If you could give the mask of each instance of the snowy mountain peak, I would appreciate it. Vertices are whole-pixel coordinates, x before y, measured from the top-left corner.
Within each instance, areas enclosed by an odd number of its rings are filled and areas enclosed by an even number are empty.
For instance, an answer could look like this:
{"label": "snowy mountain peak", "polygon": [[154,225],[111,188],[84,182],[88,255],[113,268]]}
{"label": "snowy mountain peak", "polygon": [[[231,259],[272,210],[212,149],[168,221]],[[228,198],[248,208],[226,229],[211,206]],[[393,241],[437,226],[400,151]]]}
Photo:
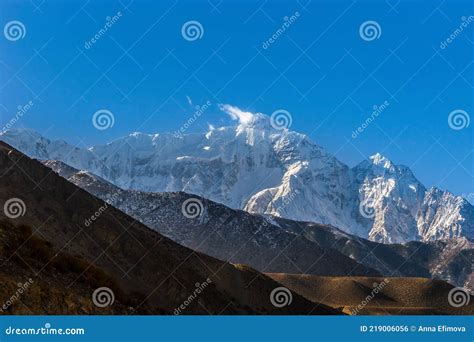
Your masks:
{"label": "snowy mountain peak", "polygon": [[394,164],[387,158],[379,153],[377,153],[369,157],[369,159],[372,163],[374,165],[382,167],[386,169],[392,169],[394,168]]}
{"label": "snowy mountain peak", "polygon": [[467,200],[460,196],[456,196],[448,192],[442,190],[436,187],[432,187],[427,190],[426,195],[427,200],[428,198],[435,201],[449,201],[454,204],[456,205],[460,205],[468,202]]}
{"label": "snowy mountain peak", "polygon": [[237,126],[214,128],[205,133],[184,134],[178,137],[171,134],[153,134],[135,133],[107,144],[94,146],[88,149],[77,148],[62,141],[51,141],[29,131],[8,131],[0,134],[1,139],[34,158],[61,161],[77,169],[88,171],[121,188],[153,192],[182,191],[198,195],[234,208],[265,215],[272,215],[302,221],[311,221],[335,226],[349,233],[377,241],[394,243],[415,240],[429,240],[462,237],[474,238],[474,208],[466,201],[448,192],[437,189],[426,190],[406,166],[398,166],[380,154],[375,154],[352,169],[311,141],[307,136],[288,130],[276,130],[271,127],[269,117],[263,114],[246,112],[230,105],[222,105],[222,109],[238,122]]}
{"label": "snowy mountain peak", "polygon": [[32,145],[33,145],[37,142],[43,140],[49,142],[49,139],[47,139],[42,136],[37,132],[33,130],[29,129],[11,129],[0,133],[4,136],[7,136],[13,139],[15,139],[22,142],[23,143],[28,143]]}
{"label": "snowy mountain peak", "polygon": [[270,117],[262,113],[257,113],[247,112],[242,110],[237,107],[227,104],[222,104],[218,106],[221,110],[229,115],[231,119],[238,122],[237,132],[240,133],[246,129],[246,128],[250,128],[270,131],[275,129],[271,126]]}
{"label": "snowy mountain peak", "polygon": [[424,188],[420,182],[416,178],[409,167],[402,165],[397,165],[387,158],[379,153],[376,153],[353,168],[356,177],[360,180],[368,176],[377,177],[391,178],[395,180],[400,180],[407,183],[411,183],[418,187]]}
{"label": "snowy mountain peak", "polygon": [[380,174],[391,173],[395,173],[397,170],[397,166],[390,160],[386,157],[379,153],[377,153],[359,163],[354,169],[360,170],[364,173],[368,172],[372,172]]}

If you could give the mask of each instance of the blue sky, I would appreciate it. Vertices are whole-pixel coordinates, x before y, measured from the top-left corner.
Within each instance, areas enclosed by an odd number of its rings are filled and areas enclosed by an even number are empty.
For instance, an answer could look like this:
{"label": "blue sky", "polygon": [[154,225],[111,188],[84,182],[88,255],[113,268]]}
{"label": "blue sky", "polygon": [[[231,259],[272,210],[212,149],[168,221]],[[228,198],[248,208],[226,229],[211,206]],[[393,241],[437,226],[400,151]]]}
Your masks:
{"label": "blue sky", "polygon": [[[218,126],[232,124],[229,116],[218,109],[218,103],[230,104],[247,111],[269,113],[282,108],[291,113],[293,130],[308,134],[317,143],[351,166],[379,151],[398,164],[408,165],[426,186],[432,185],[474,198],[473,164],[473,124],[457,131],[448,126],[448,115],[455,110],[464,110],[469,119],[473,112],[473,33],[474,21],[468,19],[474,13],[472,1],[273,1],[91,1],[3,1],[1,5],[0,19],[2,26],[14,20],[24,24],[26,35],[13,41],[0,36],[0,122],[2,127],[14,116],[18,106],[33,101],[33,106],[15,123],[15,127],[32,128],[49,137],[87,145],[106,142],[134,131],[152,133],[178,130],[193,112],[193,106],[209,102],[213,105],[190,127],[189,132],[205,131],[209,123]],[[107,109],[114,114],[115,124],[107,130],[98,130],[91,124],[92,116],[99,109]],[[182,37],[182,25],[191,20],[199,22],[204,30],[201,38],[190,42]],[[375,21],[380,29],[376,40],[363,40],[360,34],[360,26],[367,21]],[[352,134],[371,114],[375,105],[381,106],[387,100],[388,106],[354,139]],[[121,16],[86,50],[85,45],[118,11]],[[276,34],[286,18],[293,17],[292,22],[281,34]],[[264,45],[273,36],[277,38],[272,43]]]}

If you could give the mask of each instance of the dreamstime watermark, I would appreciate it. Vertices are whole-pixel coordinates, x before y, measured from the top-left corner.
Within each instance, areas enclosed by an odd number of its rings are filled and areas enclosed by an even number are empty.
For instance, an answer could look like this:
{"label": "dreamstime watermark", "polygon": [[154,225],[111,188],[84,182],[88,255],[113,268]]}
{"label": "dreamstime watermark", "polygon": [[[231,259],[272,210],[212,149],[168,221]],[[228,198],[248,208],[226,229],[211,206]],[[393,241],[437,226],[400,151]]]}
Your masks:
{"label": "dreamstime watermark", "polygon": [[204,34],[204,29],[202,25],[199,21],[193,20],[189,21],[188,21],[182,25],[181,32],[183,38],[188,41],[194,41],[198,40],[202,38]]}
{"label": "dreamstime watermark", "polygon": [[92,301],[94,305],[100,308],[105,308],[105,307],[113,305],[115,298],[114,292],[110,288],[106,287],[100,287],[95,290],[94,291],[92,295]]}
{"label": "dreamstime watermark", "polygon": [[186,218],[193,219],[200,217],[203,213],[204,212],[204,208],[203,204],[201,200],[197,198],[190,198],[186,200],[185,200],[182,205],[181,210],[182,213]]}
{"label": "dreamstime watermark", "polygon": [[106,109],[101,109],[97,111],[96,111],[93,116],[92,118],[92,122],[95,128],[99,130],[105,130],[114,126],[115,120],[114,114],[110,111]]}
{"label": "dreamstime watermark", "polygon": [[17,112],[15,114],[5,125],[2,129],[1,132],[3,133],[8,130],[12,128],[20,119],[22,117],[34,106],[34,102],[30,100],[30,101],[23,105],[19,105],[17,108]]}
{"label": "dreamstime watermark", "polygon": [[451,289],[449,293],[448,294],[448,303],[453,307],[457,308],[468,305],[470,301],[470,293],[467,289],[459,287],[454,287],[456,288]]}
{"label": "dreamstime watermark", "polygon": [[373,283],[373,288],[370,294],[366,296],[366,298],[359,304],[358,304],[356,308],[351,311],[352,316],[353,315],[357,315],[365,306],[369,304],[369,303],[383,288],[387,286],[390,282],[388,278],[384,278],[380,283]]}
{"label": "dreamstime watermark", "polygon": [[88,50],[89,49],[104,36],[113,25],[122,17],[122,13],[120,11],[115,14],[116,15],[106,17],[106,22],[101,29],[100,29],[96,32],[92,38],[84,43],[84,48]]}
{"label": "dreamstime watermark", "polygon": [[204,105],[200,106],[201,105],[196,105],[194,108],[195,110],[192,115],[178,130],[173,133],[174,138],[182,138],[184,133],[188,130],[201,115],[208,110],[208,108],[213,104],[208,100]]}
{"label": "dreamstime watermark", "polygon": [[366,41],[372,41],[380,38],[382,31],[381,27],[378,22],[371,20],[362,23],[359,28],[359,34],[362,39]]}
{"label": "dreamstime watermark", "polygon": [[462,197],[472,204],[473,202],[474,204],[474,193],[470,192],[472,193],[465,193],[461,194],[461,198]]}
{"label": "dreamstime watermark", "polygon": [[11,219],[15,219],[25,215],[26,213],[26,205],[22,199],[18,198],[9,198],[4,204],[4,208],[3,206],[5,216],[6,216]]}
{"label": "dreamstime watermark", "polygon": [[362,216],[369,219],[375,217],[375,202],[372,198],[367,198],[360,202],[359,207],[359,211]]}
{"label": "dreamstime watermark", "polygon": [[278,287],[274,289],[273,289],[270,294],[270,300],[271,304],[277,308],[280,308],[291,305],[293,299],[292,292],[288,289],[285,287]]}
{"label": "dreamstime watermark", "polygon": [[196,282],[195,287],[196,287],[191,295],[186,298],[183,303],[179,305],[179,307],[174,310],[174,315],[180,315],[199,295],[203,293],[203,292],[212,282],[211,278],[207,278],[203,283]]}
{"label": "dreamstime watermark", "polygon": [[465,17],[467,16],[463,16],[461,19],[461,23],[459,25],[444,41],[440,42],[440,48],[442,49],[446,49],[446,47],[450,44],[468,27],[473,20],[474,22],[474,16],[470,15],[472,16]]}
{"label": "dreamstime watermark", "polygon": [[370,116],[352,132],[352,138],[355,139],[383,112],[390,104],[387,100],[380,105],[375,105],[373,106],[373,110]]}
{"label": "dreamstime watermark", "polygon": [[50,323],[45,323],[44,327],[36,328],[17,328],[10,326],[5,329],[5,334],[8,335],[85,335],[85,328],[53,328]]}
{"label": "dreamstime watermark", "polygon": [[[291,192],[288,196],[283,197],[281,205],[280,205],[275,208],[275,212],[279,214],[281,214],[284,208],[294,201],[297,196],[300,192],[299,190],[295,189],[295,190]],[[273,225],[278,224],[272,220],[270,216],[262,216],[263,218],[263,222],[262,227],[268,227],[269,225]]]}
{"label": "dreamstime watermark", "polygon": [[278,40],[280,36],[284,34],[287,29],[300,17],[300,14],[297,10],[293,15],[290,16],[286,16],[282,19],[284,20],[282,25],[271,35],[272,36],[262,43],[262,48],[266,50],[267,49],[269,48],[271,44],[272,44]]}
{"label": "dreamstime watermark", "polygon": [[17,302],[26,291],[34,282],[32,278],[30,278],[24,283],[18,283],[17,285],[17,289],[13,295],[9,298],[6,301],[0,308],[0,313],[2,313],[6,311],[16,302]]}
{"label": "dreamstime watermark", "polygon": [[289,196],[283,197],[282,202],[282,204],[277,207],[276,209],[277,213],[281,211],[291,203],[292,203],[297,196],[298,195],[300,194],[300,191],[296,189],[295,190],[290,192]]}
{"label": "dreamstime watermark", "polygon": [[118,192],[114,192],[108,199],[103,202],[105,203],[96,210],[91,216],[84,221],[84,226],[88,227],[94,222],[106,211],[109,206],[113,206],[114,202],[117,200],[120,195],[120,193]]}
{"label": "dreamstime watermark", "polygon": [[470,117],[468,113],[464,110],[460,109],[456,109],[451,112],[448,116],[448,124],[451,129],[456,130],[461,130],[470,126]]}
{"label": "dreamstime watermark", "polygon": [[7,40],[12,41],[17,41],[24,38],[26,35],[26,28],[24,24],[20,21],[16,20],[14,20],[5,24],[4,29],[4,35]]}
{"label": "dreamstime watermark", "polygon": [[292,122],[292,117],[290,113],[286,110],[282,109],[278,109],[271,114],[270,121],[271,126],[275,129],[280,130],[288,129],[291,126]]}

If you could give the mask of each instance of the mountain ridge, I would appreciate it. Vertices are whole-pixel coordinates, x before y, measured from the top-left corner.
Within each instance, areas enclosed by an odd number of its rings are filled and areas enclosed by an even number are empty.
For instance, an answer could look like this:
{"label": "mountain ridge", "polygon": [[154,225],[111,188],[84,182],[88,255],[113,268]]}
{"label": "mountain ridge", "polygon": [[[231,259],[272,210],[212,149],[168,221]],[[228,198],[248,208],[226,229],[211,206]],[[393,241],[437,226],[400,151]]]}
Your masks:
{"label": "mountain ridge", "polygon": [[[59,161],[43,161],[44,164],[71,182],[123,211],[149,227],[185,246],[215,257],[235,263],[247,264],[262,272],[270,271],[319,275],[359,276],[379,274],[386,276],[427,277],[446,279],[459,286],[472,287],[470,283],[472,271],[470,261],[474,256],[474,244],[465,238],[388,245],[370,241],[344,232],[337,228],[310,222],[299,222],[267,215],[251,214],[244,211],[229,208],[196,195],[182,192],[172,193],[150,193],[133,190],[124,190],[89,172],[79,171]],[[195,211],[186,212],[186,203],[193,204]],[[350,259],[344,259],[338,254],[342,254]]]}
{"label": "mountain ridge", "polygon": [[474,238],[474,207],[462,198],[436,188],[426,189],[416,178],[408,167],[396,165],[378,153],[350,169],[303,134],[286,130],[278,130],[269,125],[269,118],[262,114],[257,116],[240,118],[237,126],[211,128],[208,132],[187,134],[176,137],[171,134],[152,134],[134,133],[106,144],[83,149],[77,148],[62,141],[52,141],[30,131],[13,130],[2,133],[1,138],[34,158],[59,160],[78,169],[89,171],[124,189],[157,192],[182,191],[196,194],[236,209],[243,209],[252,213],[267,214],[300,221],[310,221],[333,225],[349,233],[380,242],[395,243],[417,240],[424,241],[460,237]]}

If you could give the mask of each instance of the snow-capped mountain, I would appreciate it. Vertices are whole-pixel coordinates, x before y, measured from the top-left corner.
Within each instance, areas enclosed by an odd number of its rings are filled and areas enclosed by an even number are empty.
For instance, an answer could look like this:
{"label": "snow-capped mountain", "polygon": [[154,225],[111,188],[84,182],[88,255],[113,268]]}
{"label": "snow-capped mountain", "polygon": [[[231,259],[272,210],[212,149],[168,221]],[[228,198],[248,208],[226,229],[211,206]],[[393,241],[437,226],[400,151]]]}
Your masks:
{"label": "snow-capped mountain", "polygon": [[466,200],[449,192],[434,188],[426,189],[416,178],[408,167],[394,164],[389,160],[378,153],[353,168],[354,183],[359,195],[360,204],[358,209],[363,213],[370,212],[369,218],[364,217],[371,229],[368,233],[369,240],[385,242],[398,242],[418,240],[424,241],[455,238],[463,236],[472,239],[474,235],[474,207]]}
{"label": "snow-capped mountain", "polygon": [[242,209],[253,213],[268,214],[295,220],[316,222],[336,226],[349,233],[376,241],[388,243],[461,237],[474,238],[474,208],[464,199],[438,189],[426,189],[405,166],[397,166],[378,153],[351,169],[311,141],[307,136],[291,131],[272,128],[269,117],[262,114],[245,113],[234,107],[226,106],[225,110],[240,120],[236,126],[215,128],[201,134],[186,134],[182,135],[133,133],[110,143],[89,148],[77,148],[63,141],[51,141],[32,131],[12,130],[0,134],[1,139],[34,158],[59,160],[77,169],[89,171],[122,188],[156,192],[179,191],[196,194],[236,209]]}

